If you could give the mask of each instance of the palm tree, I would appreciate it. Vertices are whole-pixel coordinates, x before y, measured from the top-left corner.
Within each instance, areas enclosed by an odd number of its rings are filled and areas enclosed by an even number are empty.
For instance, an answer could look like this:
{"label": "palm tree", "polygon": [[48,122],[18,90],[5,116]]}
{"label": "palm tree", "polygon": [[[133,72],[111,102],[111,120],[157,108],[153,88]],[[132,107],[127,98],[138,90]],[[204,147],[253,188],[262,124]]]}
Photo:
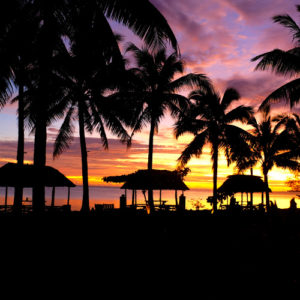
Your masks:
{"label": "palm tree", "polygon": [[[55,116],[50,114],[50,108],[60,100],[57,98],[57,91],[62,89],[57,84],[54,66],[53,65],[53,58],[65,47],[62,38],[66,33],[67,26],[63,14],[66,10],[66,6],[67,0],[63,1],[57,0],[52,1],[42,0],[27,1],[30,7],[28,17],[33,19],[37,25],[36,32],[33,40],[31,40],[32,46],[31,50],[34,56],[34,61],[31,72],[31,85],[26,94],[27,104],[27,115],[29,124],[33,127],[35,137],[34,142],[34,164],[38,166],[45,166],[46,160],[47,127],[51,122]],[[33,211],[38,213],[44,211],[45,203],[45,188],[42,186],[35,186],[33,189]]]}
{"label": "palm tree", "polygon": [[[149,48],[145,47],[141,49],[134,44],[130,44],[127,49],[128,52],[132,53],[138,66],[129,70],[128,78],[132,79],[131,83],[132,85],[128,90],[119,94],[127,109],[120,106],[125,114],[125,122],[133,128],[132,137],[135,132],[140,131],[146,124],[150,124],[149,142],[148,149],[148,170],[152,170],[153,164],[153,155],[154,135],[158,130],[159,124],[168,110],[174,118],[179,111],[188,105],[188,99],[178,93],[183,87],[205,86],[209,86],[209,81],[206,76],[199,74],[188,74],[180,77],[174,80],[174,78],[183,73],[184,69],[184,62],[180,60],[175,52],[168,56],[164,47],[152,54]],[[148,194],[149,205],[152,212],[154,211],[153,197],[153,191],[149,189]],[[127,111],[130,106],[131,108],[130,112]]]}
{"label": "palm tree", "polygon": [[[252,136],[250,139],[251,157],[248,161],[238,165],[238,169],[242,170],[253,167],[258,163],[260,164],[266,186],[269,188],[268,175],[269,171],[275,166],[293,171],[299,170],[300,164],[297,160],[299,157],[299,149],[297,136],[295,135],[293,123],[295,122],[288,116],[275,116],[273,119],[270,114],[270,108],[267,104],[261,111],[262,119],[259,123],[254,116],[249,120],[249,124],[254,128],[249,131]],[[267,188],[266,195],[266,203],[267,211],[269,208],[269,192]]]}
{"label": "palm tree", "polygon": [[251,107],[241,105],[230,110],[230,106],[236,101],[240,99],[240,95],[234,88],[227,88],[222,98],[212,86],[208,89],[199,89],[190,93],[191,105],[187,111],[183,111],[175,127],[175,134],[177,138],[185,133],[190,133],[194,135],[194,139],[186,146],[178,160],[181,166],[185,166],[193,156],[200,157],[203,151],[203,147],[208,143],[211,147],[211,153],[213,164],[213,210],[217,211],[217,185],[218,163],[219,151],[224,149],[229,165],[234,159],[236,154],[246,147],[246,139],[248,136],[247,132],[241,128],[231,123],[238,121],[243,122],[247,122],[250,118],[253,112]]}
{"label": "palm tree", "polygon": [[[119,50],[118,44],[115,37],[111,34],[105,35],[108,30],[109,25],[97,7],[83,1],[78,9],[75,5],[70,15],[70,21],[73,30],[70,36],[70,40],[68,50],[60,54],[57,60],[57,65],[62,66],[58,72],[66,92],[65,97],[59,106],[64,106],[65,118],[55,142],[54,157],[60,155],[65,149],[69,147],[74,134],[74,128],[73,121],[78,121],[79,132],[81,151],[83,187],[82,212],[89,212],[89,204],[88,169],[86,137],[84,132],[87,130],[91,133],[95,128],[99,132],[104,148],[108,149],[108,141],[106,133],[106,129],[110,130],[119,137],[124,143],[128,140],[129,136],[114,112],[111,102],[105,95],[112,89],[118,88],[118,78],[117,74],[124,74],[125,69],[124,62]],[[103,29],[103,35],[99,36],[99,28]]]}
{"label": "palm tree", "polygon": [[[294,77],[299,77],[300,69],[300,29],[298,25],[288,14],[284,15],[278,15],[273,17],[274,22],[282,25],[290,30],[293,36],[293,41],[296,45],[295,47],[287,51],[279,49],[275,49],[269,52],[264,53],[252,58],[252,61],[259,61],[255,69],[258,70],[263,70],[270,69],[277,74],[293,76]],[[300,78],[295,78],[274,91],[265,99],[261,105],[262,108],[270,103],[275,103],[283,99],[293,107],[300,99]],[[300,12],[300,5],[296,6],[298,12]]]}
{"label": "palm tree", "polygon": [[[29,85],[29,74],[34,62],[33,47],[33,41],[35,37],[38,26],[37,20],[30,15],[30,4],[24,1],[16,1],[13,11],[13,15],[8,24],[6,32],[2,35],[1,46],[2,51],[1,58],[5,60],[10,70],[7,79],[11,81],[13,85],[17,90],[17,96],[12,100],[18,102],[18,135],[17,158],[17,163],[22,166],[24,162],[24,111],[25,103],[24,94]],[[19,213],[21,209],[23,191],[21,187],[15,187],[14,210],[15,212]]]}
{"label": "palm tree", "polygon": [[[56,71],[53,67],[53,57],[64,48],[62,38],[68,37],[72,36],[72,24],[67,23],[70,11],[75,11],[71,8],[77,7],[79,10],[81,6],[85,7],[87,2],[82,0],[70,1],[66,1],[56,0],[52,1],[44,0],[36,0],[30,1],[35,15],[39,20],[40,28],[35,42],[36,46],[37,62],[39,77],[37,81],[38,88],[31,100],[30,117],[30,123],[34,125],[35,136],[34,151],[34,165],[44,166],[46,162],[46,155],[47,127],[54,116],[49,116],[49,106],[53,107],[53,103],[57,104],[58,100],[53,93],[56,89],[54,75]],[[123,24],[129,28],[153,48],[163,44],[167,41],[170,41],[172,47],[177,49],[177,41],[165,18],[161,14],[148,0],[138,1],[102,0],[87,1],[92,8],[97,6],[97,10],[102,14],[103,19],[107,18],[111,19]],[[33,191],[33,207],[35,211],[44,211],[44,187],[35,187]],[[106,26],[103,28],[99,27],[98,32],[99,36],[114,36],[110,26]]]}

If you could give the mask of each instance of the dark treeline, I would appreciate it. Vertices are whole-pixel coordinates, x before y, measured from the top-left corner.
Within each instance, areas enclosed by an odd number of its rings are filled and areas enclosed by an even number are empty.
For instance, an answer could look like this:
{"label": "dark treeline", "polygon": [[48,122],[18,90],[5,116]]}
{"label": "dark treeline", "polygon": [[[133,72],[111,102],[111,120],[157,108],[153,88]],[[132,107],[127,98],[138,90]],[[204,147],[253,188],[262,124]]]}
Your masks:
{"label": "dark treeline", "polygon": [[[17,163],[22,165],[24,161],[24,123],[29,127],[35,138],[33,160],[35,166],[46,166],[47,128],[51,123],[59,119],[63,121],[55,142],[53,156],[57,157],[70,146],[76,125],[79,129],[81,152],[83,189],[82,212],[89,212],[88,154],[85,136],[86,132],[98,131],[104,148],[108,148],[107,130],[111,131],[124,143],[130,146],[133,135],[146,125],[150,125],[148,161],[148,170],[153,169],[153,149],[154,135],[163,116],[169,111],[175,119],[175,133],[177,137],[185,133],[192,133],[194,138],[178,159],[179,166],[184,167],[193,156],[201,156],[204,145],[210,144],[213,167],[213,209],[217,210],[218,196],[217,192],[218,158],[220,151],[224,151],[228,164],[235,163],[238,171],[242,172],[259,164],[268,187],[268,173],[274,166],[299,171],[299,150],[300,126],[298,114],[271,117],[269,104],[284,99],[292,107],[299,102],[299,79],[295,79],[269,95],[261,105],[262,120],[255,120],[253,107],[241,105],[232,107],[240,98],[238,91],[228,86],[222,97],[217,91],[209,78],[203,74],[185,74],[177,40],[165,18],[149,1],[69,0],[13,0],[0,6],[0,103],[2,107],[9,101],[18,102],[18,136]],[[280,74],[298,75],[299,50],[298,46],[288,51],[277,50],[257,56],[252,60],[260,60],[256,69],[271,69]],[[126,61],[120,50],[119,42],[122,38],[114,33],[109,22],[110,18],[130,28],[144,43],[142,49],[131,43],[126,50],[132,54],[136,67],[126,69]],[[33,210],[38,213],[45,210],[45,187],[36,185],[33,189]],[[295,41],[299,46],[300,28],[289,16],[275,16],[274,21],[291,29]],[[22,187],[15,187],[14,211],[19,213],[22,205]],[[253,130],[247,131],[232,123],[238,121],[251,126]],[[149,207],[154,211],[153,190],[148,190]],[[186,97],[179,93],[184,88],[190,88],[190,94]],[[269,197],[267,192],[266,203],[268,209]]]}

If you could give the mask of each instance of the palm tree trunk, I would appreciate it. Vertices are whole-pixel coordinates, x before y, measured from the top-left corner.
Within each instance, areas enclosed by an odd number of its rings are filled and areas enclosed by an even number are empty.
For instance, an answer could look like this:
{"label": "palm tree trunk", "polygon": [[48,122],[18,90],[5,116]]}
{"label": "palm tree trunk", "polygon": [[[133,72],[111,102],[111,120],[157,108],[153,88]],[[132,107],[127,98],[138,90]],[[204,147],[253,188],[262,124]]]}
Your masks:
{"label": "palm tree trunk", "polygon": [[[36,122],[35,127],[36,127],[35,131],[34,154],[34,165],[43,168],[46,164],[46,151],[47,131],[46,122],[45,118],[40,117]],[[33,187],[32,202],[33,213],[40,213],[44,212],[45,208],[45,187],[40,185]]]}
{"label": "palm tree trunk", "polygon": [[[24,88],[23,84],[19,83],[19,90],[18,111],[18,137],[17,156],[17,164],[21,166],[24,164]],[[15,188],[14,201],[13,207],[14,213],[18,214],[21,213],[22,206],[23,190],[22,186],[16,186]]]}
{"label": "palm tree trunk", "polygon": [[[155,126],[154,119],[152,116],[151,121],[149,137],[149,141],[148,160],[148,171],[150,171],[152,170],[153,162],[153,145]],[[151,213],[154,212],[154,204],[153,195],[153,191],[154,190],[150,189],[148,191],[148,202],[150,207],[150,211]]]}
{"label": "palm tree trunk", "polygon": [[80,143],[81,149],[82,169],[83,190],[83,196],[82,203],[81,212],[85,213],[89,212],[89,194],[88,173],[88,169],[87,152],[85,135],[84,122],[84,116],[83,114],[82,105],[79,104],[78,108],[79,120],[79,125]]}
{"label": "palm tree trunk", "polygon": [[214,212],[217,211],[217,183],[218,165],[218,145],[213,145],[214,149],[213,156],[213,210]]}
{"label": "palm tree trunk", "polygon": [[[40,74],[40,79],[38,88],[39,92],[39,99],[35,99],[34,111],[33,113],[35,117],[35,131],[34,154],[34,165],[38,167],[44,167],[46,164],[46,153],[47,131],[48,108],[50,100],[50,93],[51,63],[53,48],[51,44],[51,38],[49,38],[51,30],[51,23],[50,19],[51,13],[51,9],[49,8],[50,2],[44,0],[41,7],[43,14],[43,28],[41,29],[40,46],[38,57],[39,70]],[[45,187],[40,185],[33,188],[32,201],[32,205],[34,213],[40,213],[45,211]]]}
{"label": "palm tree trunk", "polygon": [[[251,192],[250,194],[250,198],[251,208],[253,205],[253,192]],[[250,171],[251,176],[253,176],[253,166],[252,168],[251,166]]]}
{"label": "palm tree trunk", "polygon": [[266,207],[268,213],[269,210],[269,201],[270,203],[269,196],[269,192],[268,177],[268,172],[264,172],[264,181],[267,188],[266,193]]}

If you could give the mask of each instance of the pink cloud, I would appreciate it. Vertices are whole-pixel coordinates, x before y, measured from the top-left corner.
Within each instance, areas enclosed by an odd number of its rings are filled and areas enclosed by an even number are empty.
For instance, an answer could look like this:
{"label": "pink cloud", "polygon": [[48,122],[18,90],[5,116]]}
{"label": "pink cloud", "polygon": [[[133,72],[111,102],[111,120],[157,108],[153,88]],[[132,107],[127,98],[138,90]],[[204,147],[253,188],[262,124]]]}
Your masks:
{"label": "pink cloud", "polygon": [[263,0],[265,1],[257,0],[220,0],[223,4],[228,6],[239,14],[239,18],[244,21],[251,25],[256,25],[264,23],[270,20],[274,15],[290,13],[295,11],[295,5],[300,3],[296,0],[288,0],[290,1],[282,0]]}

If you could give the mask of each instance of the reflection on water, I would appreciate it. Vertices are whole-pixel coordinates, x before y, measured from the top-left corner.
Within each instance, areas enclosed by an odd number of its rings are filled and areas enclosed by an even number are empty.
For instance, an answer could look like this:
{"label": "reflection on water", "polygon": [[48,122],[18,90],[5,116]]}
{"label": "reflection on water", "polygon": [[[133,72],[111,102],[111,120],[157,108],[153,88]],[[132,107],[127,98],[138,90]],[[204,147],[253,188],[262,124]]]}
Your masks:
{"label": "reflection on water", "polygon": [[[105,203],[114,204],[117,209],[119,206],[119,197],[126,192],[118,187],[90,187],[89,191],[90,193],[90,207],[92,208],[97,203]],[[186,199],[186,209],[196,209],[197,205],[201,209],[210,209],[210,205],[206,202],[206,198],[212,195],[212,191],[204,189],[194,189],[184,192]],[[295,197],[298,209],[300,206],[300,198],[298,201],[297,193],[293,192],[274,192],[270,194],[270,200],[276,201],[278,208],[288,208],[290,203],[291,198]],[[82,192],[82,186],[78,186],[72,189],[71,187],[70,200],[72,210],[80,210],[81,206]],[[67,195],[68,193],[67,188],[56,188],[55,193],[56,198],[55,201],[55,205],[62,205],[67,203]],[[162,200],[167,200],[169,204],[175,204],[175,191],[162,191]],[[51,198],[52,188],[46,188],[46,205],[51,205]],[[8,188],[8,203],[9,205],[13,203],[14,188]],[[24,194],[23,199],[27,198],[31,200],[32,196],[32,190],[28,188],[24,189]],[[0,205],[4,204],[5,194],[5,188],[0,187]],[[261,194],[254,194],[253,200],[255,205],[261,203]],[[144,197],[141,191],[137,191],[137,195],[138,203],[144,203]],[[131,204],[132,195],[131,191],[127,191],[127,204]],[[154,191],[154,198],[159,201],[159,191]],[[240,194],[236,194],[237,201],[240,202],[241,198]],[[243,201],[247,201],[246,195],[243,196]],[[182,192],[178,192],[178,198],[181,193]]]}

